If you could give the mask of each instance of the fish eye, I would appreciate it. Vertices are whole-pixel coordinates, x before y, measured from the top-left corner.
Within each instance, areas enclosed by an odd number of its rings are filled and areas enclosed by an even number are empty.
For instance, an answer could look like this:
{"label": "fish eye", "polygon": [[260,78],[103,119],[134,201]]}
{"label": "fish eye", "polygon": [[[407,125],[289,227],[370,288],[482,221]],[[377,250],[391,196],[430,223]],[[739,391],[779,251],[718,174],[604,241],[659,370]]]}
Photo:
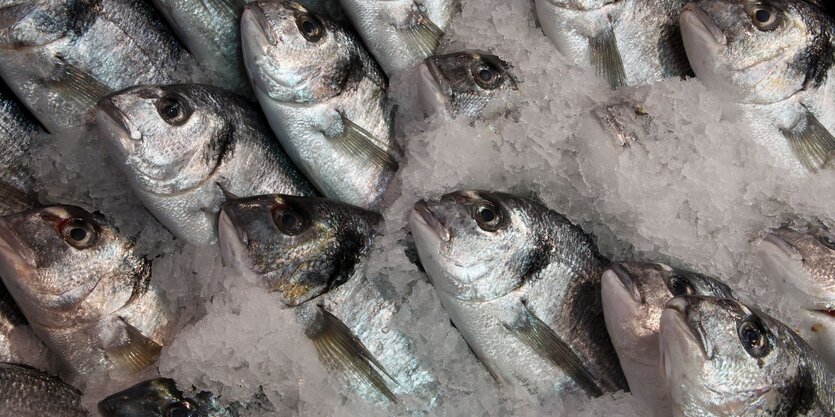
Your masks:
{"label": "fish eye", "polygon": [[173,403],[168,406],[165,411],[165,417],[191,417],[196,416],[196,406],[190,401],[186,400]]}
{"label": "fish eye", "polygon": [[487,201],[482,201],[476,205],[472,213],[473,218],[481,229],[492,232],[498,230],[499,227],[502,220],[502,214],[493,204]]}
{"label": "fish eye", "polygon": [[669,278],[668,284],[668,288],[673,296],[690,295],[694,294],[694,289],[691,284],[689,280],[683,276],[679,275],[674,275]]}
{"label": "fish eye", "polygon": [[472,74],[477,84],[485,89],[491,90],[500,86],[503,80],[503,78],[501,70],[493,64],[487,61],[483,61],[472,67]]}
{"label": "fish eye", "polygon": [[96,242],[97,236],[97,230],[93,225],[84,219],[74,218],[63,223],[60,227],[60,233],[65,242],[71,246],[79,250],[89,248]]}
{"label": "fish eye", "polygon": [[770,31],[776,29],[780,22],[780,15],[776,11],[759,4],[758,4],[748,8],[747,12],[753,23],[760,31]]}
{"label": "fish eye", "polygon": [[158,113],[163,120],[170,125],[180,125],[186,122],[191,117],[191,109],[176,97],[170,96],[161,98],[157,101],[156,105]]}
{"label": "fish eye", "polygon": [[324,33],[324,27],[321,21],[311,14],[301,14],[296,19],[297,26],[304,38],[310,42],[318,42],[322,37]]}
{"label": "fish eye", "polygon": [[770,351],[770,346],[766,336],[766,332],[759,320],[755,317],[749,317],[742,321],[738,328],[738,337],[743,346],[750,356],[754,358],[761,358],[767,355]]}
{"label": "fish eye", "polygon": [[273,212],[273,219],[276,226],[282,233],[292,236],[300,233],[306,229],[307,225],[306,219],[301,213],[291,208],[281,208]]}
{"label": "fish eye", "polygon": [[831,236],[823,235],[819,235],[818,237],[818,241],[822,244],[828,248],[832,250],[835,250],[835,239]]}

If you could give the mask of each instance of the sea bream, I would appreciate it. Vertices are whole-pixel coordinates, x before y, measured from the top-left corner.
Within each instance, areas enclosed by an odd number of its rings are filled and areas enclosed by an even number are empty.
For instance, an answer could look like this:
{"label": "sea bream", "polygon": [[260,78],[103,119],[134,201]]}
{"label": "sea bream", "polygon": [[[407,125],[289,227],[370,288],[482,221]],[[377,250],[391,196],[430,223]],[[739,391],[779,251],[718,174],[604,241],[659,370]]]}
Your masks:
{"label": "sea bream", "polygon": [[368,48],[386,73],[391,76],[409,67],[434,54],[437,49],[444,34],[454,15],[460,8],[458,0],[340,0],[346,15],[350,18]]}
{"label": "sea bream", "polygon": [[645,263],[626,262],[611,265],[602,275],[602,299],[606,326],[617,353],[632,394],[651,407],[657,417],[665,417],[671,415],[671,407],[663,380],[658,339],[661,313],[670,299],[682,295],[697,295],[732,298],[733,294],[729,287],[715,278],[692,272],[673,268],[662,263]]}
{"label": "sea bream", "polygon": [[0,363],[0,416],[9,417],[89,417],[89,413],[84,409],[81,403],[82,392],[63,382],[56,377],[29,367],[14,364]]}
{"label": "sea bream", "polygon": [[591,238],[561,215],[537,202],[505,193],[480,191],[459,191],[445,195],[438,201],[419,201],[411,212],[410,225],[419,257],[445,309],[456,327],[481,362],[500,383],[524,387],[542,399],[570,393],[584,393],[593,397],[627,388],[626,382],[605,326],[601,302],[600,279],[607,260],[600,255]]}
{"label": "sea bream", "polygon": [[699,296],[679,296],[670,301],[661,316],[660,342],[664,375],[673,407],[673,417],[801,416],[830,417],[835,415],[835,376],[805,341],[787,326],[763,312],[734,300]]}
{"label": "sea bream", "polygon": [[778,287],[799,310],[802,325],[799,332],[831,367],[835,370],[835,233],[821,224],[811,223],[800,227],[782,227],[771,231],[758,243],[758,252],[766,265],[768,274]]}
{"label": "sea bream", "polygon": [[348,390],[374,404],[426,411],[435,406],[438,400],[438,382],[425,360],[415,354],[415,341],[395,321],[398,310],[391,287],[366,275],[368,255],[382,221],[380,214],[331,200],[280,195],[267,195],[226,201],[220,220],[220,242],[225,263],[243,275],[253,277],[264,286],[287,311],[288,326],[300,326],[311,343],[305,349],[315,350],[326,369],[342,378]]}
{"label": "sea bream", "polygon": [[831,104],[835,95],[835,84],[832,80],[834,58],[835,22],[816,1],[754,0],[700,0],[686,5],[681,15],[681,30],[687,54],[697,77],[706,87],[741,105],[745,119],[749,124],[752,140],[769,150],[776,165],[798,176],[816,172],[829,164],[835,151],[835,138],[832,134],[835,124],[835,115]]}
{"label": "sea bream", "polygon": [[134,239],[122,235],[99,214],[94,214],[73,206],[50,206],[0,218],[0,276],[34,331],[58,359],[65,380],[81,387],[88,381],[100,381],[108,376],[121,377],[135,373],[154,363],[161,349],[172,336],[173,318],[159,289],[151,279],[151,262],[134,252]]}
{"label": "sea bream", "polygon": [[163,19],[149,2],[124,0],[0,0],[0,75],[38,119],[52,133],[84,124],[91,110],[101,98],[113,91],[140,84],[172,83],[183,77],[192,77],[196,64],[166,26]]}
{"label": "sea bream", "polygon": [[0,146],[4,150],[0,155],[0,215],[26,210],[33,204],[34,196],[34,180],[27,163],[30,150],[44,133],[40,125],[16,98],[0,79]]}
{"label": "sea bream", "polygon": [[585,68],[591,68],[614,88],[629,85],[649,84],[670,77],[685,77],[691,73],[683,47],[678,22],[680,12],[687,0],[535,0],[535,6],[538,20],[544,32],[551,40],[559,51],[575,64]]}
{"label": "sea bream", "polygon": [[247,5],[242,18],[242,38],[245,63],[257,97],[274,132],[293,161],[322,194],[330,198],[366,208],[379,206],[384,191],[397,170],[400,153],[393,139],[393,106],[387,98],[388,80],[379,67],[350,29],[291,1],[257,1]]}
{"label": "sea bream", "polygon": [[156,218],[176,236],[194,244],[210,244],[217,239],[217,216],[225,193],[241,196],[280,192],[297,195],[317,195],[316,191],[295,167],[276,140],[256,106],[242,98],[220,88],[206,85],[187,84],[163,86],[142,86],[127,89],[103,99],[98,105],[96,125],[110,147],[115,162],[125,173],[134,192]]}

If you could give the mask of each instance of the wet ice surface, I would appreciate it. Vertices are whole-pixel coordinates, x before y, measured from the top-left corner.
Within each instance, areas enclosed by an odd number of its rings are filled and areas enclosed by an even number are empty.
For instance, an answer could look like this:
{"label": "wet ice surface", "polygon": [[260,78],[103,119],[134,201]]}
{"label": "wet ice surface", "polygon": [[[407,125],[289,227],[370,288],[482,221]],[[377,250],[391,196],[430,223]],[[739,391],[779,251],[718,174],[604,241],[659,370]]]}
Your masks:
{"label": "wet ice surface", "polygon": [[[611,92],[605,82],[578,68],[568,66],[536,26],[527,2],[466,0],[441,50],[484,49],[512,63],[520,82],[519,94],[509,101],[493,102],[483,121],[423,119],[410,74],[392,80],[392,91],[399,106],[397,134],[407,154],[399,175],[387,194],[386,226],[370,261],[369,276],[390,281],[399,294],[396,323],[415,339],[417,350],[432,365],[440,382],[442,403],[428,415],[467,416],[549,415],[597,416],[608,415],[638,416],[649,414],[629,394],[619,393],[592,400],[565,398],[538,405],[527,392],[498,387],[470,352],[441,307],[430,284],[405,253],[411,239],[406,229],[408,211],[418,198],[434,197],[459,188],[479,188],[535,195],[593,235],[604,254],[615,260],[655,260],[723,277],[743,300],[751,301],[776,316],[792,324],[791,306],[776,295],[776,287],[769,284],[751,247],[762,231],[798,217],[820,219],[832,227],[835,174],[831,169],[814,177],[798,178],[771,166],[771,157],[753,141],[739,111],[706,91],[697,81],[669,80],[655,86]],[[261,388],[280,415],[390,415],[339,388],[339,379],[326,373],[302,330],[257,283],[222,266],[217,247],[195,248],[173,239],[131,195],[121,173],[108,162],[99,164],[104,144],[88,132],[78,132],[79,140],[52,141],[40,149],[34,162],[42,180],[41,200],[76,204],[108,214],[125,233],[137,234],[141,251],[154,258],[154,277],[183,318],[177,339],[163,350],[158,372],[179,382],[181,389],[211,390],[227,401],[246,401]],[[650,119],[640,124],[638,140],[624,147],[591,114],[599,106],[623,103],[627,112],[639,105]],[[139,381],[106,382],[88,390],[85,400],[91,410],[101,397]]]}

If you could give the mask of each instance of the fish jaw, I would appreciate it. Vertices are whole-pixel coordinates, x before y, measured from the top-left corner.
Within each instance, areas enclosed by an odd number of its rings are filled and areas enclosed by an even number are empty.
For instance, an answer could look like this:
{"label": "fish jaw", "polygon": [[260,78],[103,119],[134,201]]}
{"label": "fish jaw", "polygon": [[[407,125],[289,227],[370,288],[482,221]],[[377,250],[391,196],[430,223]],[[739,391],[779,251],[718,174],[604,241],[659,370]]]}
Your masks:
{"label": "fish jaw", "polygon": [[100,132],[107,140],[110,145],[109,147],[119,161],[127,161],[129,157],[135,153],[137,149],[137,142],[142,139],[142,134],[130,121],[128,117],[121,111],[111,98],[108,97],[100,101],[96,110],[96,124]]}
{"label": "fish jaw", "polygon": [[247,271],[248,259],[246,248],[248,242],[248,238],[246,232],[237,227],[232,219],[234,215],[225,204],[221,210],[218,222],[218,233],[219,237],[218,241],[221,248],[224,265],[231,267],[237,271]]}
{"label": "fish jaw", "polygon": [[422,105],[428,115],[441,114],[449,114],[449,107],[452,91],[440,73],[435,62],[431,56],[425,60],[419,67],[418,71],[419,75],[419,91]]}
{"label": "fish jaw", "polygon": [[765,264],[767,270],[772,279],[776,279],[785,291],[791,295],[808,311],[825,319],[835,322],[835,317],[828,313],[835,310],[835,294],[828,293],[825,289],[816,287],[810,273],[804,267],[804,257],[796,247],[775,233],[769,233],[757,244],[757,252]]}
{"label": "fish jaw", "polygon": [[681,298],[675,298],[668,303],[661,316],[660,333],[660,343],[662,375],[674,409],[680,410],[689,397],[689,393],[685,392],[688,385],[698,384],[698,380],[692,380],[700,378],[701,370],[708,360],[708,356],[701,338],[695,334],[687,319],[687,301]]}
{"label": "fish jaw", "polygon": [[719,91],[732,87],[723,79],[718,67],[719,63],[717,57],[725,53],[727,46],[727,38],[721,30],[703,10],[693,3],[688,3],[684,8],[680,17],[680,25],[682,38],[687,56],[693,70],[699,79],[710,88]]}
{"label": "fish jaw", "polygon": [[14,297],[18,300],[18,304],[26,304],[20,302],[20,298],[23,294],[21,286],[37,268],[37,262],[36,255],[32,249],[23,242],[19,235],[15,232],[16,224],[23,220],[19,217],[14,215],[0,218],[0,277],[5,277],[4,281],[7,287]]}
{"label": "fish jaw", "polygon": [[416,248],[423,265],[426,269],[431,282],[438,292],[442,291],[452,296],[458,292],[451,278],[447,274],[443,265],[446,261],[441,253],[442,246],[451,239],[449,232],[440,220],[434,215],[426,202],[422,200],[415,205],[410,214],[409,226],[415,241]]}

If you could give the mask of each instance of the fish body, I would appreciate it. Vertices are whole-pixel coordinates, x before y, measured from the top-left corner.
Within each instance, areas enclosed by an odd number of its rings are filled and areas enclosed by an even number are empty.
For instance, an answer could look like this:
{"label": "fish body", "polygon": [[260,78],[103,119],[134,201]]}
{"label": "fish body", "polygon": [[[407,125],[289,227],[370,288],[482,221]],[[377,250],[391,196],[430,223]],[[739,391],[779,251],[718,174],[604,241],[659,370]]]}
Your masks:
{"label": "fish body", "polygon": [[73,206],[52,206],[7,216],[0,219],[0,276],[33,329],[59,361],[65,380],[81,385],[92,380],[135,373],[154,363],[159,352],[171,335],[172,317],[158,288],[151,280],[151,263],[134,252],[134,240],[123,236],[101,216]]}
{"label": "fish body", "polygon": [[492,98],[503,91],[518,89],[518,82],[510,70],[510,65],[494,55],[472,51],[463,51],[455,53],[433,56],[425,59],[419,70],[421,84],[419,88],[424,108],[431,114],[438,113],[454,118],[459,115],[474,118],[480,115]]}
{"label": "fish body", "polygon": [[715,279],[701,274],[675,269],[661,263],[638,263],[629,262],[616,264],[607,269],[602,276],[602,300],[606,325],[632,393],[652,408],[657,416],[668,416],[672,413],[663,380],[658,339],[661,313],[670,299],[680,295],[698,295],[728,298],[733,296],[729,287]]}
{"label": "fish body", "polygon": [[0,75],[51,134],[83,124],[98,100],[113,91],[140,84],[173,83],[193,60],[167,28],[163,20],[148,2],[123,0],[3,0],[0,4],[0,20],[4,25],[0,39]]}
{"label": "fish body", "polygon": [[777,165],[796,175],[808,175],[826,167],[835,151],[835,140],[831,133],[835,125],[835,116],[831,105],[835,92],[835,83],[831,82],[835,33],[835,25],[819,4],[809,1],[754,1],[700,0],[686,5],[680,17],[682,36],[687,54],[697,77],[706,87],[741,105],[749,123],[753,140],[770,151]]}
{"label": "fish body", "polygon": [[478,358],[498,381],[504,384],[521,386],[542,397],[579,391],[595,396],[627,388],[614,348],[606,332],[600,298],[600,278],[607,260],[601,257],[589,236],[561,215],[534,201],[503,193],[479,191],[460,191],[442,196],[439,202],[418,202],[411,213],[410,228],[415,240],[418,254],[443,305],[456,327]]}
{"label": "fish body", "polygon": [[343,8],[372,54],[380,64],[384,71],[390,76],[416,64],[434,54],[458,7],[458,1],[454,0],[341,0]]}
{"label": "fish body", "polygon": [[682,45],[678,22],[680,12],[687,0],[536,0],[535,4],[538,20],[543,30],[559,51],[575,64],[585,68],[591,68],[614,88],[626,85],[649,84],[670,77],[683,77],[691,73]]}
{"label": "fish body", "polygon": [[241,196],[278,192],[299,195],[315,195],[315,191],[284,153],[255,106],[243,99],[217,87],[187,84],[183,85],[134,87],[107,97],[97,106],[96,126],[106,139],[116,162],[126,174],[135,193],[152,213],[176,236],[194,244],[211,244],[217,237],[217,217],[225,192]]}
{"label": "fish body", "polygon": [[[398,309],[393,300],[393,289],[384,282],[366,276],[367,255],[382,219],[379,214],[342,203],[318,198],[266,195],[227,201],[224,205],[220,223],[221,245],[225,262],[245,274],[254,275],[278,301],[291,312],[295,325],[302,327],[310,342],[304,349],[315,349],[326,369],[341,376],[349,391],[374,404],[386,405],[401,402],[419,410],[429,410],[437,401],[438,381],[414,351],[414,342],[394,321]],[[417,403],[408,402],[404,398],[417,399]]]}
{"label": "fish body", "polygon": [[39,124],[16,98],[0,79],[0,145],[4,149],[0,157],[0,201],[0,215],[9,214],[13,212],[22,211],[30,207],[34,188],[34,181],[26,162],[31,148],[39,135],[44,134]]}
{"label": "fish body", "polygon": [[6,363],[0,363],[0,414],[4,417],[88,417],[89,413],[81,405],[81,392],[55,377],[26,366]]}
{"label": "fish body", "polygon": [[660,341],[665,378],[673,407],[673,416],[814,416],[827,417],[835,415],[835,376],[802,338],[781,322],[753,308],[729,299],[693,296],[680,296],[670,301],[661,316]]}
{"label": "fish body", "polygon": [[393,108],[387,97],[388,81],[374,60],[350,30],[328,18],[309,11],[297,3],[285,1],[260,1],[248,4],[242,18],[242,37],[245,61],[256,95],[274,132],[293,161],[321,193],[327,197],[369,209],[380,204],[383,193],[398,167],[399,152],[393,138]]}
{"label": "fish body", "polygon": [[207,393],[201,393],[198,399],[188,398],[178,389],[175,381],[167,378],[158,378],[141,382],[122,391],[112,394],[99,402],[98,409],[103,417],[237,417],[238,414],[233,411],[219,406],[215,397]]}
{"label": "fish body", "polygon": [[835,235],[823,225],[810,224],[803,228],[782,227],[769,232],[758,245],[758,251],[766,266],[770,277],[791,301],[800,308],[802,323],[799,332],[831,367],[835,369]]}

